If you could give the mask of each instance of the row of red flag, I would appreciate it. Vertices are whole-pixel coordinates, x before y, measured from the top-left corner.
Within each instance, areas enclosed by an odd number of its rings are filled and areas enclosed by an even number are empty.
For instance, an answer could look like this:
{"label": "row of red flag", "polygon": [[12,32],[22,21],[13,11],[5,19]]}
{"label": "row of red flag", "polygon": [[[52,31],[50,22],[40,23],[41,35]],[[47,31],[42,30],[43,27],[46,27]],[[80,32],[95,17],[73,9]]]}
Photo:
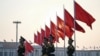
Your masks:
{"label": "row of red flag", "polygon": [[77,30],[77,31],[85,33],[85,31],[83,27],[78,24],[76,20],[80,21],[86,24],[92,29],[92,23],[96,20],[86,11],[76,2],[74,2],[74,7],[75,5],[74,9],[75,13],[74,12],[75,16],[74,18],[73,18],[68,11],[64,8],[64,20],[62,20],[58,15],[57,18],[57,25],[55,25],[51,20],[50,23],[50,29],[49,27],[45,25],[45,30],[41,29],[41,33],[37,31],[37,36],[35,33],[34,36],[34,42],[40,45],[42,44],[43,40],[44,37],[48,38],[51,33],[55,38],[54,39],[54,41],[59,42],[58,38],[59,40],[59,37],[63,39],[63,41],[66,35],[68,38],[72,38],[72,36],[74,32],[73,28],[74,29]]}
{"label": "row of red flag", "polygon": [[[50,23],[50,28],[46,25],[45,24],[45,29],[44,31],[41,27],[41,33],[37,31],[37,36],[35,33],[34,36],[34,42],[40,45],[42,44],[43,40],[44,37],[48,38],[51,33],[54,37],[54,42],[57,41],[55,42],[59,42],[59,38],[62,38],[64,41],[66,35],[68,38],[72,38],[72,36],[74,32],[74,30],[72,29],[74,29],[80,32],[85,33],[85,31],[83,27],[78,24],[76,20],[80,21],[86,24],[92,29],[92,23],[96,20],[87,12],[76,2],[74,2],[75,9],[74,7],[75,15],[75,17],[73,18],[68,11],[64,8],[64,20],[62,20],[58,15],[57,18],[57,25],[55,25],[51,20]],[[24,42],[25,46],[25,53],[32,52],[34,48],[32,47],[30,43],[27,43],[29,42],[25,40],[25,44]]]}
{"label": "row of red flag", "polygon": [[[64,8],[64,20],[62,20],[58,15],[57,18],[57,25],[55,25],[51,20],[50,23],[50,29],[49,27],[45,25],[45,30],[41,29],[41,33],[37,31],[37,36],[35,33],[34,36],[34,42],[40,45],[42,44],[43,40],[44,37],[48,38],[51,33],[54,37],[54,42],[57,41],[55,42],[59,42],[59,37],[63,39],[64,41],[66,35],[68,38],[72,38],[72,36],[74,32],[73,28],[74,29],[77,30],[77,31],[85,33],[85,32],[84,28],[77,23],[76,20],[78,20],[85,23],[92,29],[92,24],[95,20],[92,16],[81,7],[78,3],[74,2],[75,7],[74,11],[75,9],[75,18],[72,17],[68,11]],[[31,45],[26,39],[24,43],[25,47],[25,56],[28,54],[26,53],[32,52],[34,49]]]}

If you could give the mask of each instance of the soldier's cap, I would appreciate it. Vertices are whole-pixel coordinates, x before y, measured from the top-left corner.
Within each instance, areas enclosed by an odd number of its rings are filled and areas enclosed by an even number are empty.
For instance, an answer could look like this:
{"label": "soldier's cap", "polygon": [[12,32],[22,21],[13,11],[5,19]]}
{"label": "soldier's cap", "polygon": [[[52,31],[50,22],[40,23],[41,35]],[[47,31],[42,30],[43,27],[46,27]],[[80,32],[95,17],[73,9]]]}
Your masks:
{"label": "soldier's cap", "polygon": [[49,38],[54,39],[54,37],[51,33],[49,37]]}
{"label": "soldier's cap", "polygon": [[69,41],[73,42],[74,40],[71,38],[69,38]]}
{"label": "soldier's cap", "polygon": [[44,40],[48,41],[49,40],[45,37],[44,36]]}
{"label": "soldier's cap", "polygon": [[22,36],[21,37],[20,35],[20,40],[26,41],[25,40]]}

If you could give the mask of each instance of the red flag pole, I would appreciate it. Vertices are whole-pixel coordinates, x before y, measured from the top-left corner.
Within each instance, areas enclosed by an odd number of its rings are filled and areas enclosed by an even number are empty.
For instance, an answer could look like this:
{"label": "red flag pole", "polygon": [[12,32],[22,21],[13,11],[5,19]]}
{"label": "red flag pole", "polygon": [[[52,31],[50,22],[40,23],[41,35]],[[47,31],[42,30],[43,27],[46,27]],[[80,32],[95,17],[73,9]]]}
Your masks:
{"label": "red flag pole", "polygon": [[[41,46],[42,44],[42,32],[41,30],[40,38]],[[42,31],[42,28],[41,29]]]}
{"label": "red flag pole", "polygon": [[[66,52],[65,45],[66,44],[65,41],[65,20],[64,21],[64,56],[66,56]],[[63,9],[64,9],[64,5],[63,4]],[[64,18],[65,19],[65,15]],[[63,10],[63,11],[64,11],[64,10]]]}
{"label": "red flag pole", "polygon": [[45,25],[45,38],[46,36],[46,23]]}
{"label": "red flag pole", "polygon": [[75,56],[76,56],[76,33],[75,28],[76,30],[75,21],[76,19],[75,18],[76,14],[75,16],[75,0],[73,0],[74,5],[73,3],[74,9],[74,42],[75,52]]}
{"label": "red flag pole", "polygon": [[[57,41],[57,33],[56,36],[56,56],[57,54],[57,47],[58,49],[57,43],[58,39]],[[57,18],[57,11],[56,13],[56,20]],[[57,26],[56,28],[56,34],[57,32]]]}
{"label": "red flag pole", "polygon": [[[51,33],[51,27],[52,29],[51,25],[50,26],[50,35]],[[51,24],[51,17],[50,19],[50,24]]]}

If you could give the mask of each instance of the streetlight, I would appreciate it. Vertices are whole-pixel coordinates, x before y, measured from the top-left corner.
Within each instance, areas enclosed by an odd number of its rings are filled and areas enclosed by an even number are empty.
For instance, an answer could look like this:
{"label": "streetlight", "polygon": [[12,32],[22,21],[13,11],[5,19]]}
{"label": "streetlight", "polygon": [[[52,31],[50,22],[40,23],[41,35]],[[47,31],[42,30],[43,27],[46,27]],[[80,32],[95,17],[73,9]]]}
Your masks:
{"label": "streetlight", "polygon": [[16,24],[16,43],[18,43],[18,24],[22,23],[19,21],[13,21],[14,24]]}

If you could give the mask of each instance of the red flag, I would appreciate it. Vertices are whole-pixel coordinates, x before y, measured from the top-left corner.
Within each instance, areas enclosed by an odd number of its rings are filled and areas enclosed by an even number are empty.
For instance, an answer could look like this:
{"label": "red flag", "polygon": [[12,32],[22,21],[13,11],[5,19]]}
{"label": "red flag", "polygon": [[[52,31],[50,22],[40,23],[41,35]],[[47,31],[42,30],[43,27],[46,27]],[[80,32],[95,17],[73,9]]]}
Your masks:
{"label": "red flag", "polygon": [[58,37],[64,38],[65,37],[64,32],[60,31],[61,30],[57,29],[57,33]]}
{"label": "red flag", "polygon": [[35,43],[39,44],[38,37],[38,33],[37,36],[35,33],[34,35],[34,43]]}
{"label": "red flag", "polygon": [[40,46],[42,44],[41,41],[41,36],[39,32],[37,30],[37,40],[38,40],[37,42]]}
{"label": "red flag", "polygon": [[89,13],[82,8],[79,4],[75,2],[75,16],[76,20],[77,20],[81,21],[85,23],[92,29],[92,24],[95,20]]}
{"label": "red flag", "polygon": [[32,48],[31,44],[26,41],[24,42],[25,48],[25,53],[32,52],[33,50],[33,46]]}
{"label": "red flag", "polygon": [[[74,28],[74,19],[73,18],[65,8],[64,11],[64,16],[65,24],[71,27],[72,28]],[[85,31],[75,20],[75,30],[79,31],[84,33]]]}
{"label": "red flag", "polygon": [[28,56],[26,55],[34,50],[30,43],[29,44],[27,40],[25,40],[21,35],[21,39],[22,37],[25,41],[24,40],[25,52],[25,56]]}
{"label": "red flag", "polygon": [[61,31],[57,29],[57,27],[51,20],[51,33],[56,37],[56,41],[59,42],[59,38],[60,36],[63,40],[64,38],[64,32]]}
{"label": "red flag", "polygon": [[47,39],[50,35],[50,31],[49,27],[45,25],[45,35]]}
{"label": "red flag", "polygon": [[50,26],[51,30],[51,33],[54,37],[54,43],[55,41],[59,42],[57,32],[57,28],[55,24],[51,21],[50,24],[51,22]]}
{"label": "red flag", "polygon": [[37,43],[37,37],[35,33],[34,36],[34,43]]}
{"label": "red flag", "polygon": [[41,39],[42,37],[41,41],[43,42],[43,40],[45,36],[45,32],[42,28],[41,31]]}
{"label": "red flag", "polygon": [[[59,17],[57,15],[57,28],[63,32],[65,31],[65,35],[66,35],[70,38],[71,38],[73,34],[73,30],[67,25],[65,25],[63,20]],[[64,39],[63,37],[62,39]]]}

